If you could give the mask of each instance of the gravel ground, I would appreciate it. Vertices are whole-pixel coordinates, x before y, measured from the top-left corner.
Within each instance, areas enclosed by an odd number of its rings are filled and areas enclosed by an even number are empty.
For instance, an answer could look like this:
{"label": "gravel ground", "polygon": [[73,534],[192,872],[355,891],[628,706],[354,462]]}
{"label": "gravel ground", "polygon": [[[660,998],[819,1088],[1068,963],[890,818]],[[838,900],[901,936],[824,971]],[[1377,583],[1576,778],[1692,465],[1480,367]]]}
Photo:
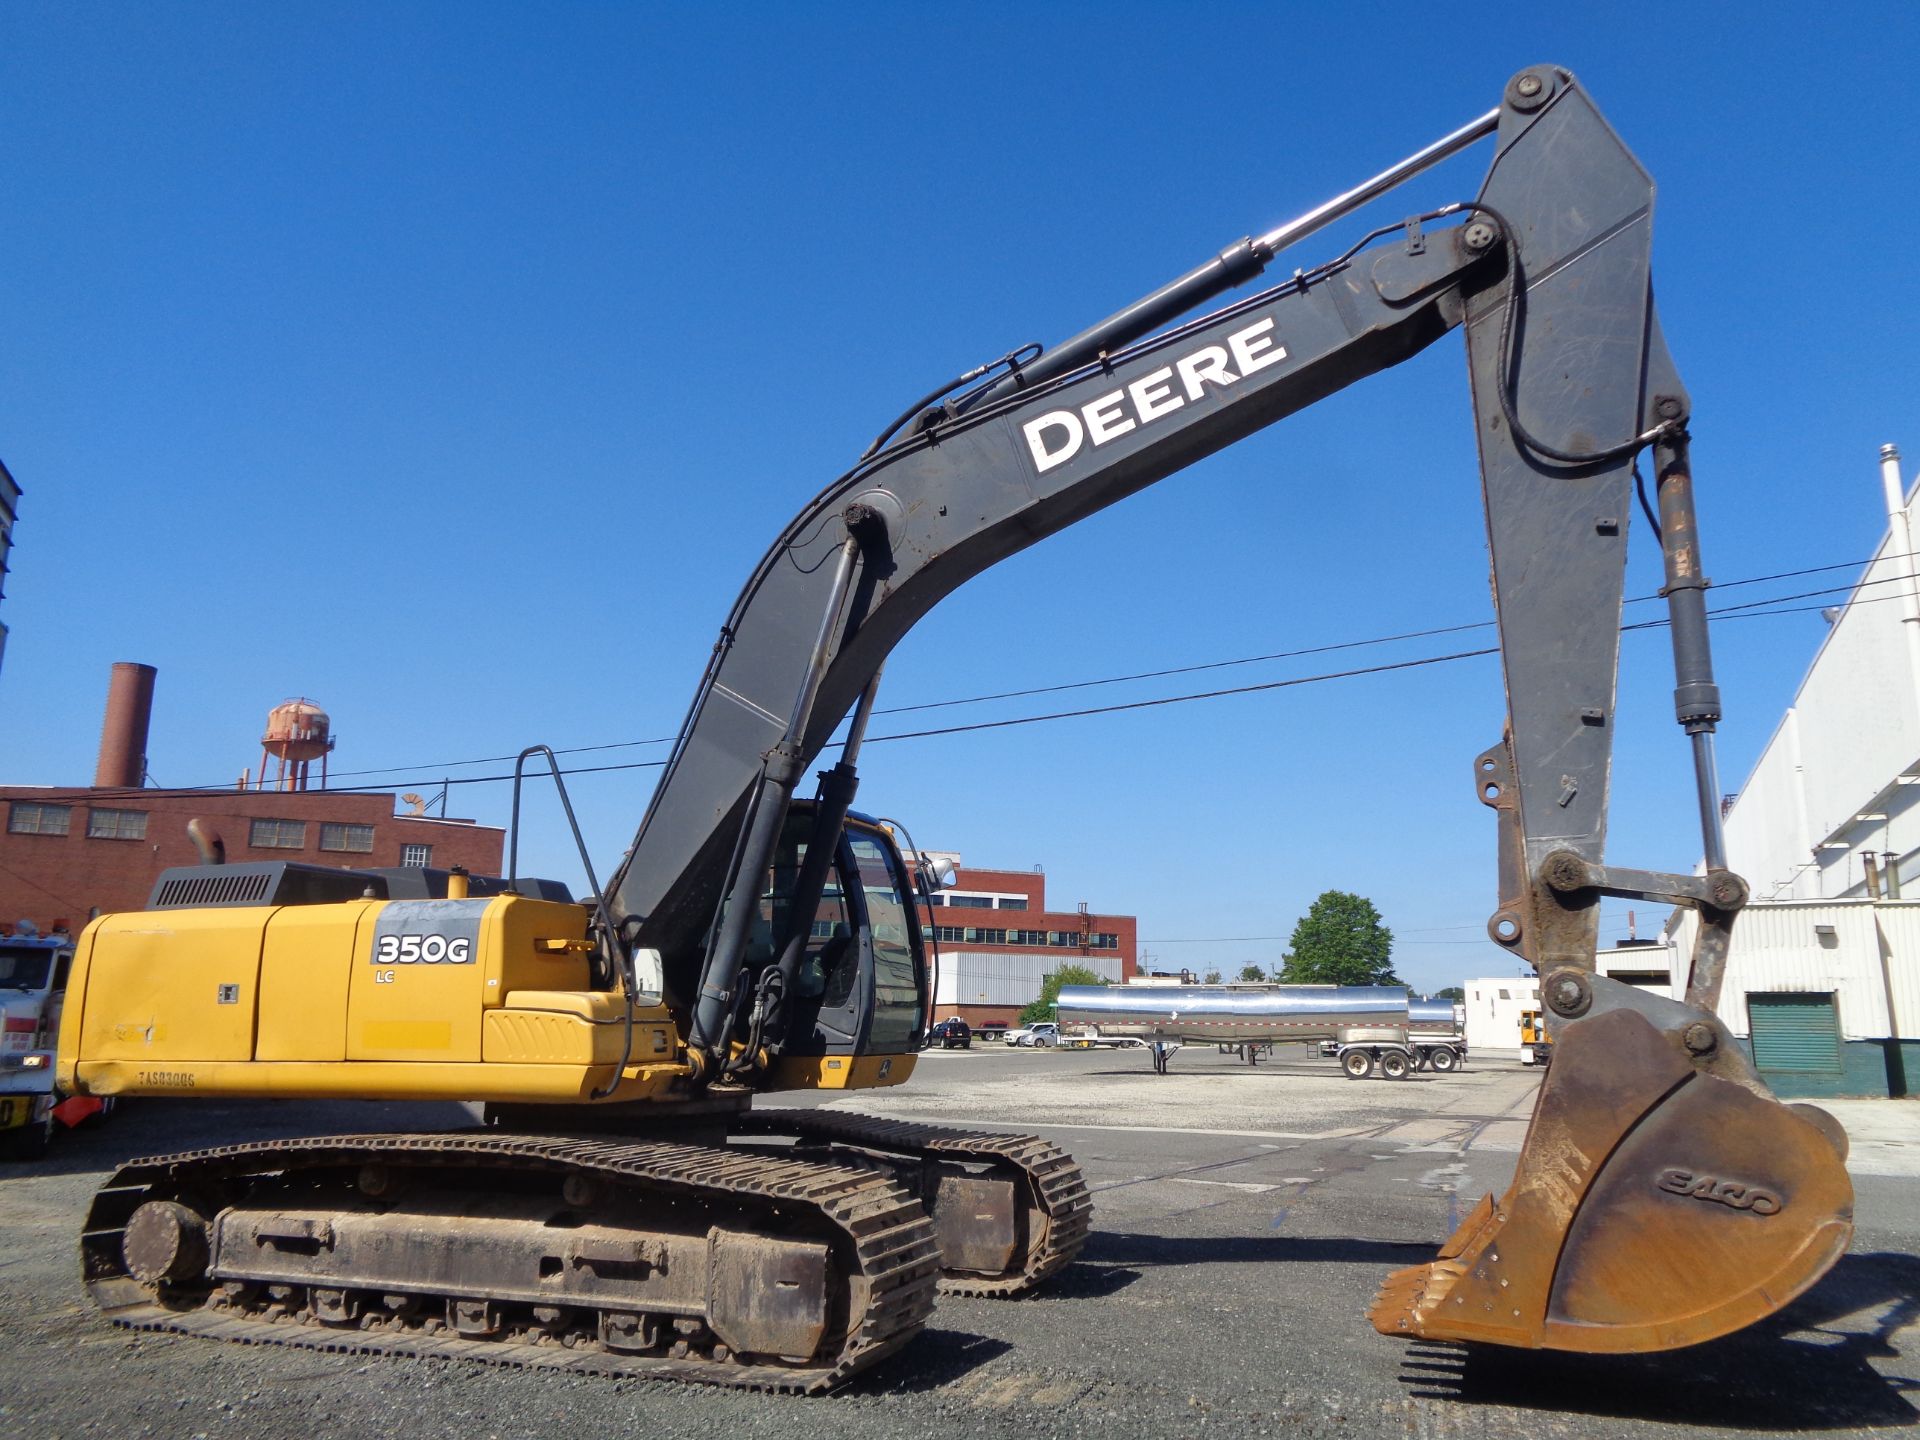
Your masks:
{"label": "gravel ground", "polygon": [[835,1397],[808,1400],[417,1361],[374,1361],[116,1332],[91,1314],[74,1273],[74,1238],[88,1193],[120,1157],[236,1139],[364,1129],[443,1128],[470,1123],[463,1107],[149,1101],[127,1106],[103,1128],[70,1136],[43,1165],[0,1172],[0,1433],[36,1436],[297,1437],[358,1434],[505,1440],[598,1432],[858,1437],[957,1431],[966,1435],[1235,1434],[1585,1436],[1862,1431],[1915,1423],[1906,1346],[1920,1305],[1920,1213],[1909,1178],[1920,1150],[1920,1105],[1892,1101],[1860,1112],[1875,1138],[1857,1172],[1859,1231],[1852,1256],[1784,1315],[1729,1340],[1666,1356],[1613,1360],[1406,1347],[1373,1334],[1361,1313],[1387,1269],[1427,1258],[1464,1206],[1506,1181],[1539,1077],[1512,1064],[1478,1061],[1464,1075],[1347,1083],[1321,1061],[1292,1055],[1257,1069],[1194,1047],[1161,1079],[1140,1055],[1009,1052],[997,1046],[928,1056],[908,1087],[845,1099],[814,1095],[801,1101],[976,1125],[1032,1128],[1075,1151],[1096,1191],[1096,1230],[1083,1257],[1039,1297],[1015,1303],[943,1298],[927,1333]]}

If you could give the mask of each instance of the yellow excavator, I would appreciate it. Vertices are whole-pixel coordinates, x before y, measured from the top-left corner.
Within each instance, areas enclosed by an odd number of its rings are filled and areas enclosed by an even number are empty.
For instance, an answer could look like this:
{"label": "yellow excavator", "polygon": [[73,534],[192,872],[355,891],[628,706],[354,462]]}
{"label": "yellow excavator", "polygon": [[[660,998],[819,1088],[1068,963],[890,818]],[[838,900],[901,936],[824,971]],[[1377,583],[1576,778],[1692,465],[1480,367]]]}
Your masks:
{"label": "yellow excavator", "polygon": [[[1494,110],[1287,225],[1246,240],[1052,350],[1024,345],[915,403],[785,527],[752,574],[721,631],[636,839],[603,885],[582,850],[590,898],[518,876],[519,765],[506,878],[248,864],[168,872],[147,911],[101,916],[79,938],[59,1047],[60,1084],[75,1094],[480,1100],[487,1123],[468,1131],[247,1142],[129,1162],[93,1198],[81,1240],[85,1283],[102,1313],[127,1326],[326,1349],[449,1356],[800,1391],[825,1390],[910,1341],[940,1289],[1017,1296],[1069,1263],[1091,1224],[1087,1188],[1071,1159],[1043,1141],[761,1105],[779,1091],[895,1086],[910,1077],[933,997],[919,874],[885,826],[853,810],[857,761],[887,653],[942,596],[998,560],[1462,328],[1465,333],[1508,703],[1506,734],[1473,762],[1475,795],[1497,815],[1501,883],[1491,938],[1538,969],[1554,1053],[1511,1187],[1482,1204],[1432,1262],[1390,1276],[1370,1315],[1385,1334],[1593,1352],[1659,1350],[1713,1338],[1772,1313],[1817,1280],[1849,1243],[1852,1200],[1841,1131],[1821,1113],[1774,1100],[1714,1013],[1730,928],[1746,894],[1722,854],[1711,739],[1721,706],[1711,670],[1688,446],[1689,402],[1663,340],[1650,286],[1652,184],[1569,72],[1543,65],[1516,74]],[[1641,455],[1652,475],[1638,498],[1664,559],[1676,671],[1675,708],[1694,750],[1706,862],[1702,876],[1624,869],[1603,860],[1624,559]],[[1594,973],[1599,902],[1610,895],[1692,906],[1704,919],[1684,1001],[1659,1000]],[[1232,299],[1290,246],[1482,139],[1495,151],[1479,197],[1422,211]]]}

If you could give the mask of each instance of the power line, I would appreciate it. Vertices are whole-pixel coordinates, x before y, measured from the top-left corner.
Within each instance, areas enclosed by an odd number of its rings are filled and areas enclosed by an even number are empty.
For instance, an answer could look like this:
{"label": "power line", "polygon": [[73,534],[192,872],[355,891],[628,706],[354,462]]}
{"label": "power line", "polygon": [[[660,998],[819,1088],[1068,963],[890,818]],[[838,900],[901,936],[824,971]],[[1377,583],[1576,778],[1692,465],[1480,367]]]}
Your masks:
{"label": "power line", "polygon": [[[1409,631],[1363,639],[1091,679],[875,709],[875,715],[900,714],[1111,685],[1369,647],[1491,628],[1495,622],[1489,620]],[[1853,568],[1882,559],[1909,558],[1909,552],[1744,578],[1716,584],[1715,589],[1729,589]],[[517,756],[507,754],[469,759],[336,772],[341,777],[402,773],[416,774],[487,763],[508,763]],[[580,754],[673,743],[671,736],[557,748],[557,755]],[[1642,604],[1663,598],[1656,592],[1627,598],[1622,604]],[[1719,614],[1773,602],[1768,600],[1714,612]],[[1853,587],[1836,587],[1829,591],[1805,592],[1809,595],[1842,592]],[[1642,628],[1665,622],[1642,622],[1624,629]],[[1882,584],[1885,580],[1860,583]]]}
{"label": "power line", "polygon": [[1264,692],[1322,682],[1418,668],[1497,654],[1497,647],[1493,647],[1257,684],[1023,717],[1017,717],[873,737],[869,737],[868,743],[949,735],[1145,709],[1244,694]]}
{"label": "power line", "polygon": [[[1497,654],[1496,646],[1442,655],[1217,690],[869,737],[869,743],[925,738],[1125,712],[1417,668]],[[875,714],[899,714],[1186,674],[1493,628],[1496,622],[1485,620],[1280,652],[983,695],[879,709]],[[413,771],[413,779],[354,786],[331,785],[308,794],[384,793],[404,785],[501,783],[512,779],[511,773],[456,777],[432,774],[471,765],[508,762],[516,756],[502,755],[417,765],[337,772],[344,777]],[[1716,609],[1710,615],[1731,619],[1805,613],[1828,606],[1771,607],[1788,600],[1855,592],[1867,585],[1894,583],[1907,577],[1884,577],[1879,580],[1764,599]],[[193,787],[56,792],[42,798],[55,803],[106,798],[166,798],[201,795],[228,789],[225,783]],[[1885,556],[1738,579],[1714,587],[1727,589],[1849,568],[1899,556]],[[659,738],[557,748],[556,755],[582,754],[671,743]],[[663,767],[664,759],[562,768],[566,776]],[[1666,627],[1666,618],[1621,625],[1622,633]],[[1849,604],[1872,604],[1906,597],[1886,596],[1851,600]],[[1626,604],[1644,603],[1662,597],[1652,594],[1628,598]],[[249,790],[248,794],[276,793],[268,790]]]}
{"label": "power line", "polygon": [[[866,743],[871,744],[1033,724],[1245,694],[1422,667],[1497,653],[1497,649],[1488,648],[1226,689],[1031,716],[1011,718],[869,737]],[[74,792],[38,798],[56,800],[163,798],[204,795],[216,787],[171,791],[131,789]],[[564,775],[662,767],[665,760],[561,768]],[[298,793],[311,794],[346,794],[391,791],[392,784],[373,786],[346,786],[300,792],[246,791],[250,794]],[[510,781],[514,776],[509,772],[492,775],[448,778],[448,785],[469,785]]]}
{"label": "power line", "polygon": [[[876,709],[875,714],[896,714],[1053,693],[1240,666],[1493,628],[1496,622],[1489,620],[1398,633],[1357,640],[1100,678]],[[1715,584],[1714,589],[1728,589],[1850,568],[1869,563],[1875,558],[1907,558],[1906,551],[1901,554],[1757,576]],[[1623,599],[1623,605],[1646,603],[1665,598],[1656,592]],[[1807,592],[1811,594],[1838,593],[1857,587],[1837,587],[1831,591]],[[1664,621],[1641,622],[1641,626],[1663,624]],[[1860,583],[1890,583],[1885,580]]]}
{"label": "power line", "polygon": [[875,714],[899,714],[1139,681],[1316,655],[1491,628],[1495,622],[1484,620],[1344,642],[1337,642],[1297,649],[1093,679],[878,709]]}
{"label": "power line", "polygon": [[[1405,670],[1498,654],[1498,646],[1252,685],[1081,709],[870,737],[869,742],[923,738],[1151,708],[1180,703],[1276,690],[1326,681]],[[1774,604],[1776,600],[1765,600],[1709,613],[1734,618],[1752,618],[1830,608],[1819,605],[1763,610],[1750,607]],[[1622,631],[1663,628],[1671,622],[1661,619],[1621,627]],[[1902,596],[1881,596],[1849,603],[1870,604],[1907,598]],[[1775,599],[1801,598],[1792,596]]]}

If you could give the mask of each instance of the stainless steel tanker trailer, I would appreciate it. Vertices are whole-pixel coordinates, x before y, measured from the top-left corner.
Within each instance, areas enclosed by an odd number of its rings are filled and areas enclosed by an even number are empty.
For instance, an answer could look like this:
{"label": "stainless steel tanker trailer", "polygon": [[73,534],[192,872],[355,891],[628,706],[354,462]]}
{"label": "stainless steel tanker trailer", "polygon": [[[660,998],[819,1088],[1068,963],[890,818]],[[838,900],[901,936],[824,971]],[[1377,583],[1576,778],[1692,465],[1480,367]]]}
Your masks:
{"label": "stainless steel tanker trailer", "polygon": [[[1465,1006],[1452,1000],[1415,998],[1409,994],[1407,1032],[1413,1059],[1413,1068],[1449,1072],[1466,1064]],[[1341,1052],[1336,1040],[1323,1040],[1320,1046],[1322,1055],[1337,1056]]]}
{"label": "stainless steel tanker trailer", "polygon": [[1444,1005],[1444,1022],[1438,1010],[1428,1009],[1418,1030],[1404,988],[1307,985],[1221,986],[1062,986],[1056,1007],[1062,1033],[1096,1033],[1102,1038],[1138,1038],[1148,1043],[1156,1072],[1164,1074],[1172,1054],[1183,1044],[1209,1043],[1238,1050],[1252,1062],[1276,1043],[1318,1044],[1323,1053],[1335,1055],[1350,1078],[1364,1078],[1375,1073],[1398,1080],[1420,1067],[1450,1072],[1464,1062],[1466,1049],[1451,1002],[1414,1002],[1422,1006]]}

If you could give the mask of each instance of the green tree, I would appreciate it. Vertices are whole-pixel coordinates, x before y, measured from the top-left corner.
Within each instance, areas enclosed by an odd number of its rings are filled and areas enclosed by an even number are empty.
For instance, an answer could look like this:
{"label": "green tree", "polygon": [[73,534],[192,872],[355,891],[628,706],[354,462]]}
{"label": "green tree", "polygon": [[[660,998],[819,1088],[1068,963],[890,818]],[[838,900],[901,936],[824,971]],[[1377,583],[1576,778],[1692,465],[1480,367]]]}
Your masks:
{"label": "green tree", "polygon": [[1267,978],[1264,972],[1257,964],[1250,963],[1243,966],[1238,975],[1239,981],[1255,983],[1262,982]]}
{"label": "green tree", "polygon": [[1467,998],[1463,987],[1454,986],[1444,988],[1435,993],[1432,998],[1462,1002]]}
{"label": "green tree", "polygon": [[1040,995],[1020,1012],[1019,1021],[1021,1025],[1031,1025],[1053,1019],[1060,990],[1064,985],[1106,985],[1111,983],[1088,967],[1077,965],[1066,965],[1043,977]]}
{"label": "green tree", "polygon": [[1320,894],[1294,929],[1280,978],[1288,982],[1357,985],[1395,985],[1403,983],[1393,973],[1390,955],[1392,937],[1374,905],[1362,896],[1331,890]]}
{"label": "green tree", "polygon": [[1202,983],[1209,986],[1218,985],[1222,982],[1222,973],[1218,970],[1208,970],[1203,977]]}

